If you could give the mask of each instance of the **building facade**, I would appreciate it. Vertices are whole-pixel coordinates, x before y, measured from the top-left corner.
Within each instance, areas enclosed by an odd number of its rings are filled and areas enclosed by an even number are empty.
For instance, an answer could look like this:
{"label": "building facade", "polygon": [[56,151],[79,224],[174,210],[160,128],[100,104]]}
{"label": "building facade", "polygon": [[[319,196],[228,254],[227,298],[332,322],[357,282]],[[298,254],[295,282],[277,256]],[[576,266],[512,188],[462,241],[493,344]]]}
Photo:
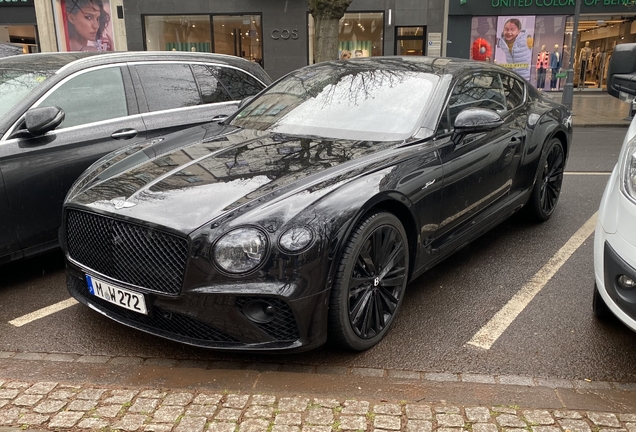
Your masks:
{"label": "building facade", "polygon": [[21,49],[23,53],[39,52],[39,47],[34,0],[0,0],[0,43],[9,44],[17,49]]}
{"label": "building facade", "polygon": [[[269,0],[265,2],[257,0],[191,0],[180,2],[169,0],[123,0],[127,50],[192,50],[222,53],[240,56],[260,63],[274,79],[290,71],[314,62],[312,43],[314,32],[313,17],[309,14],[306,0]],[[433,54],[441,56],[441,44],[444,25],[444,0],[354,0],[340,24],[339,50],[334,55],[334,60],[340,56],[417,55]]]}
{"label": "building facade", "polygon": [[[582,89],[601,89],[605,87],[607,66],[615,45],[623,43],[636,42],[636,7],[631,0],[581,0],[581,10],[578,28],[574,30],[574,18],[575,0],[450,0],[448,22],[447,55],[452,57],[469,58],[477,60],[494,62],[511,69],[528,79],[536,87],[547,91],[563,89],[566,72],[570,65],[574,70],[574,85]],[[576,46],[572,47],[573,32],[577,34]]]}

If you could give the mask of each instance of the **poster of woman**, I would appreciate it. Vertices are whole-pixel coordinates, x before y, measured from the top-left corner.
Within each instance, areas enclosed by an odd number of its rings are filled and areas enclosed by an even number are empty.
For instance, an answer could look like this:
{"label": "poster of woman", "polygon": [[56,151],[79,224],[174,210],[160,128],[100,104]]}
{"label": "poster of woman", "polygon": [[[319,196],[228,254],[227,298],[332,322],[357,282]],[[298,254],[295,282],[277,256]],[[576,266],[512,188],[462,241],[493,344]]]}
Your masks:
{"label": "poster of woman", "polygon": [[66,47],[68,51],[114,51],[113,38],[113,32],[109,0],[61,0],[63,22],[66,33]]}
{"label": "poster of woman", "polygon": [[495,60],[499,65],[512,70],[527,80],[530,80],[530,77],[534,39],[535,16],[527,16],[513,17],[499,16],[498,21],[497,30],[498,36],[495,56]]}

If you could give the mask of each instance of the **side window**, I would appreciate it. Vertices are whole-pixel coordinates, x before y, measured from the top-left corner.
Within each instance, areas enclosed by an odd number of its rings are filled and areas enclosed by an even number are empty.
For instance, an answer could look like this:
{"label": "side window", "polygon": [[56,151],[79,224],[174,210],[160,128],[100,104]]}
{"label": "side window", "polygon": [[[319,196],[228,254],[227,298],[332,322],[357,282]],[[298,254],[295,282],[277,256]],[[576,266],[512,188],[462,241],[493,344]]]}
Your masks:
{"label": "side window", "polygon": [[137,65],[136,69],[142,84],[145,96],[148,103],[149,112],[200,105],[201,100],[195,80],[189,65],[187,64],[148,64],[146,65]]}
{"label": "side window", "polygon": [[228,67],[222,67],[214,66],[213,68],[219,80],[226,88],[233,100],[241,100],[246,97],[255,95],[263,89],[264,85],[251,76],[239,70]]}
{"label": "side window", "polygon": [[47,97],[39,106],[57,106],[63,109],[65,115],[65,119],[58,129],[127,116],[128,112],[126,97],[121,71],[119,67],[109,67],[81,73],[63,84]]}
{"label": "side window", "polygon": [[501,81],[499,74],[493,73],[476,73],[472,75],[464,78],[456,84],[449,100],[448,107],[446,115],[443,115],[438,129],[438,133],[444,133],[450,131],[458,114],[465,109],[470,108],[485,108],[502,112],[506,111],[506,102]]}
{"label": "side window", "polygon": [[506,75],[502,75],[502,80],[503,88],[506,99],[506,106],[509,111],[519,106],[523,103],[524,99],[524,85],[518,80],[510,76]]}
{"label": "side window", "polygon": [[222,102],[233,100],[229,94],[207,67],[203,65],[195,65],[192,66],[201,94],[203,104]]}

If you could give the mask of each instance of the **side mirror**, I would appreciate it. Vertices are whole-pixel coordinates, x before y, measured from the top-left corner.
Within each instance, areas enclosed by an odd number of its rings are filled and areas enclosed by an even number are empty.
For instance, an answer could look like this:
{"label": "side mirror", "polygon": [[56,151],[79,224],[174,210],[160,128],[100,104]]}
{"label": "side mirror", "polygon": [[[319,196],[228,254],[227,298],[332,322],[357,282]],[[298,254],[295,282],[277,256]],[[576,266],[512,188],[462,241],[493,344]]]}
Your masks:
{"label": "side mirror", "polygon": [[483,108],[469,108],[460,112],[457,116],[454,123],[454,131],[452,139],[455,144],[458,144],[462,137],[467,134],[472,133],[486,132],[496,129],[504,123],[500,115],[496,112],[492,110]]}
{"label": "side mirror", "polygon": [[614,49],[608,66],[607,77],[607,92],[612,96],[625,100],[633,98],[636,94],[636,43],[618,44]]}
{"label": "side mirror", "polygon": [[255,96],[249,96],[241,100],[238,106],[238,110],[242,108],[254,99]]}
{"label": "side mirror", "polygon": [[49,107],[39,107],[28,110],[25,115],[25,124],[27,131],[33,136],[41,136],[54,129],[61,124],[65,117],[64,111],[60,108],[55,106]]}

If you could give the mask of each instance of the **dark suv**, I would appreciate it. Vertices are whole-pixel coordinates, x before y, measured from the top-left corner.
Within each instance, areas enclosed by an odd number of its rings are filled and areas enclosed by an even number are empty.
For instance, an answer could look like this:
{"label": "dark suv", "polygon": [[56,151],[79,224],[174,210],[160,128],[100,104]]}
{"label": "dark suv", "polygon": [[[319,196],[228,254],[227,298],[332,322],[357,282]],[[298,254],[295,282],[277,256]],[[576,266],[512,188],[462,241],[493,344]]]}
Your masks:
{"label": "dark suv", "polygon": [[168,133],[194,125],[208,123],[211,131],[218,127],[216,123],[234,112],[242,99],[255,95],[272,82],[259,64],[236,57],[215,54],[170,52],[166,53],[128,52],[103,54],[72,53],[29,54],[0,59],[0,264],[56,247],[63,200],[67,191],[83,171],[103,155],[135,142],[157,139]]}

